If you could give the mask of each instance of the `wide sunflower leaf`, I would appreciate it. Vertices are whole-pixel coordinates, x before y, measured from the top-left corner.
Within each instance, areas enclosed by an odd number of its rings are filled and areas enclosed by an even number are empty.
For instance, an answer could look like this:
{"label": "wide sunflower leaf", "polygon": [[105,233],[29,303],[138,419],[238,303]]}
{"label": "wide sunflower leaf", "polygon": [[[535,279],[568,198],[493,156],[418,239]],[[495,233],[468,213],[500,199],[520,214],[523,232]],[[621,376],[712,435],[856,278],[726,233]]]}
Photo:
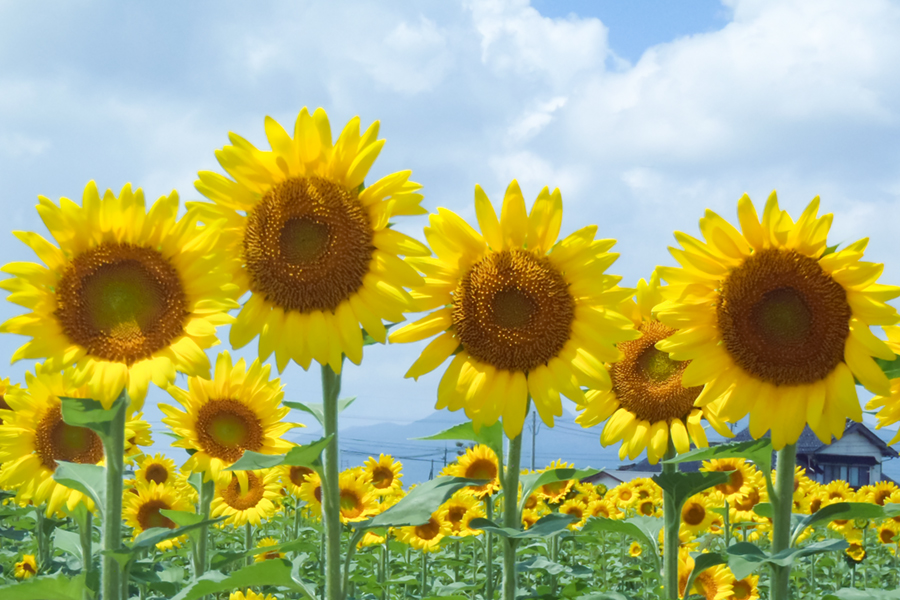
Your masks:
{"label": "wide sunflower leaf", "polygon": [[[304,403],[292,401],[284,401],[283,404],[288,407],[300,410],[309,413],[316,419],[318,423],[324,427],[324,404],[320,403]],[[347,398],[337,400],[337,412],[339,414],[348,407],[356,400],[356,396]]]}
{"label": "wide sunflower leaf", "polygon": [[281,465],[296,466],[305,466],[315,468],[321,464],[320,459],[321,453],[334,436],[331,434],[305,445],[294,447],[283,455],[267,455],[246,450],[241,458],[225,470],[230,471],[236,471],[266,469]]}
{"label": "wide sunflower leaf", "polygon": [[[223,521],[227,517],[220,517],[215,519],[205,520],[201,520],[182,526],[171,529],[165,528],[151,528],[144,531],[139,534],[128,548],[129,553],[135,553],[144,549],[152,547],[161,542],[188,534],[203,527]],[[160,513],[176,522],[173,518],[174,514],[180,513],[183,511],[174,511],[162,509]]]}
{"label": "wide sunflower leaf", "polygon": [[695,580],[702,572],[714,566],[728,564],[728,556],[717,553],[701,553],[695,557],[695,565],[689,576],[685,589],[689,592],[692,588]]}
{"label": "wide sunflower leaf", "polygon": [[[226,565],[255,555],[272,552],[288,553],[297,550],[303,549],[311,543],[308,540],[301,538],[270,546],[250,548],[250,550],[238,552],[219,552],[214,555],[211,560],[211,568],[219,570]],[[298,528],[298,534],[300,533],[317,530],[311,527]]]}
{"label": "wide sunflower leaf", "polygon": [[590,517],[582,528],[582,533],[605,531],[623,533],[635,538],[648,547],[653,549],[653,556],[659,558],[659,533],[663,526],[663,519],[658,517],[638,516],[620,520],[616,520],[603,517]]}
{"label": "wide sunflower leaf", "polygon": [[520,481],[523,489],[518,509],[521,514],[527,501],[537,488],[541,486],[561,482],[572,480],[580,480],[597,474],[602,471],[588,467],[588,469],[560,468],[547,470],[542,472],[532,473],[521,476]]}
{"label": "wide sunflower leaf", "polygon": [[113,403],[109,409],[105,409],[100,402],[92,399],[82,398],[61,397],[61,413],[64,422],[72,426],[88,428],[104,438],[108,438],[112,432],[113,422],[120,411],[124,411],[128,403],[127,393],[124,389],[119,396]]}
{"label": "wide sunflower leaf", "polygon": [[470,523],[470,528],[477,529],[496,534],[502,537],[517,539],[538,538],[544,538],[552,536],[564,531],[569,524],[576,520],[574,516],[563,513],[551,513],[543,517],[527,530],[520,530],[504,527],[484,518],[475,518]]}
{"label": "wide sunflower leaf", "polygon": [[811,555],[843,550],[849,546],[844,539],[839,540],[829,540],[808,545],[801,548],[791,548],[783,551],[773,556],[766,553],[753,544],[746,542],[737,543],[727,548],[728,560],[729,567],[737,579],[742,579],[765,565],[790,566],[798,559]]}
{"label": "wide sunflower leaf", "polygon": [[473,423],[470,421],[462,423],[430,436],[415,438],[410,438],[413,440],[432,441],[441,440],[460,440],[471,441],[488,446],[496,453],[498,457],[502,456],[503,440],[503,434],[502,425],[499,421],[490,426],[482,426],[476,433]]}
{"label": "wide sunflower leaf", "polygon": [[617,592],[607,592],[605,593],[593,593],[576,597],[578,600],[640,600],[634,597]]}
{"label": "wide sunflower leaf", "polygon": [[[195,600],[207,595],[255,586],[276,586],[300,593],[304,598],[315,600],[315,595],[303,581],[294,576],[292,564],[285,560],[272,559],[250,565],[226,575],[218,571],[211,571],[187,583],[185,587],[171,600]],[[301,561],[306,557],[298,557],[297,561]]]}
{"label": "wide sunflower leaf", "polygon": [[52,538],[54,548],[68,553],[83,561],[81,539],[78,533],[59,528],[54,530]]}
{"label": "wide sunflower leaf", "polygon": [[451,477],[438,477],[419,485],[413,489],[395,505],[384,512],[367,521],[354,525],[358,529],[367,529],[375,527],[395,527],[424,524],[429,521],[433,512],[451,496],[462,487],[484,485],[488,480]]}
{"label": "wide sunflower leaf", "polygon": [[822,600],[900,600],[900,590],[892,590],[888,591],[880,590],[866,589],[862,590],[850,588],[843,588],[823,597]]}
{"label": "wide sunflower leaf", "polygon": [[895,360],[887,360],[876,358],[874,360],[889,379],[900,377],[900,362],[895,355]]}
{"label": "wide sunflower leaf", "polygon": [[67,487],[78,491],[91,498],[101,513],[105,503],[105,482],[106,472],[105,468],[97,465],[89,464],[72,463],[63,461],[57,461],[58,466],[52,476],[53,480]]}
{"label": "wide sunflower leaf", "polygon": [[564,573],[579,576],[588,576],[593,574],[592,569],[578,564],[574,564],[570,566],[561,564],[550,560],[542,556],[538,556],[518,562],[516,567],[519,572],[538,570],[546,572],[551,575],[558,575]]}
{"label": "wide sunflower leaf", "polygon": [[713,471],[711,472],[686,472],[664,473],[652,477],[653,481],[665,492],[672,494],[677,510],[672,513],[679,520],[681,508],[688,498],[716,485],[727,483],[730,479],[730,471]]}
{"label": "wide sunflower leaf", "polygon": [[4,600],[82,600],[85,587],[85,580],[83,575],[73,576],[60,573],[54,576],[46,576],[34,577],[21,582],[8,585],[0,586],[0,597]]}
{"label": "wide sunflower leaf", "polygon": [[718,445],[705,448],[698,448],[664,461],[666,463],[677,463],[729,458],[744,458],[751,461],[767,473],[772,471],[772,447],[770,438],[760,438],[762,439],[743,442],[736,442]]}
{"label": "wide sunflower leaf", "polygon": [[839,502],[824,507],[810,515],[804,515],[802,519],[794,529],[792,535],[792,546],[805,530],[816,523],[829,522],[836,520],[870,519],[868,520],[882,519],[887,516],[885,508],[876,504],[853,502]]}

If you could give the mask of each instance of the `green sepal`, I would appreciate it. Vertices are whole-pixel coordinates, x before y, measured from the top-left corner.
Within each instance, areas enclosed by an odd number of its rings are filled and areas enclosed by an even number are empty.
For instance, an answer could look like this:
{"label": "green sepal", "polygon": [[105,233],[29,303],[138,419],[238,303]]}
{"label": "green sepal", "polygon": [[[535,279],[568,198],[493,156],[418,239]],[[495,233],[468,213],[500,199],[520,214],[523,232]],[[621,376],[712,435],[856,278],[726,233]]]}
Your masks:
{"label": "green sepal", "polygon": [[760,438],[762,439],[743,442],[736,442],[703,448],[698,448],[663,461],[667,463],[678,463],[729,458],[744,458],[751,461],[767,474],[771,473],[772,467],[772,454],[773,450],[770,438]]}
{"label": "green sepal", "polygon": [[551,469],[541,472],[535,473],[531,473],[521,476],[520,480],[522,487],[521,499],[519,502],[518,513],[522,514],[526,503],[537,488],[541,486],[558,482],[573,480],[580,480],[597,474],[602,471],[588,467],[587,469],[562,468]]}
{"label": "green sepal", "polygon": [[210,571],[195,579],[189,581],[179,594],[175,596],[170,600],[196,600],[204,596],[221,592],[232,592],[237,589],[243,589],[256,586],[276,586],[300,593],[305,598],[309,600],[315,600],[317,595],[295,574],[299,569],[299,564],[307,557],[303,555],[294,560],[294,564],[283,559],[274,559],[256,563],[242,568],[226,575],[218,571]]}
{"label": "green sepal", "polygon": [[482,426],[476,433],[473,423],[469,421],[454,426],[450,428],[430,436],[415,438],[410,438],[413,440],[432,441],[447,440],[458,440],[473,441],[477,443],[486,445],[492,449],[498,457],[503,456],[503,434],[502,425],[499,421],[489,426]]}
{"label": "green sepal", "polygon": [[365,522],[357,523],[353,525],[357,530],[379,527],[397,527],[423,524],[428,522],[432,514],[436,510],[457,491],[463,487],[484,485],[487,480],[450,477],[438,477],[417,486],[395,505],[384,512]]}
{"label": "green sepal", "polygon": [[249,451],[245,451],[242,457],[224,470],[228,471],[237,471],[266,469],[282,465],[295,466],[305,466],[318,469],[321,465],[320,455],[332,439],[333,435],[329,435],[314,441],[308,444],[292,448],[285,455],[270,455]]}
{"label": "green sepal", "polygon": [[[304,403],[292,401],[284,401],[283,404],[288,407],[306,412],[312,415],[320,425],[324,427],[324,404],[320,403]],[[348,407],[356,400],[356,396],[347,398],[337,400],[337,413],[339,414]]]}

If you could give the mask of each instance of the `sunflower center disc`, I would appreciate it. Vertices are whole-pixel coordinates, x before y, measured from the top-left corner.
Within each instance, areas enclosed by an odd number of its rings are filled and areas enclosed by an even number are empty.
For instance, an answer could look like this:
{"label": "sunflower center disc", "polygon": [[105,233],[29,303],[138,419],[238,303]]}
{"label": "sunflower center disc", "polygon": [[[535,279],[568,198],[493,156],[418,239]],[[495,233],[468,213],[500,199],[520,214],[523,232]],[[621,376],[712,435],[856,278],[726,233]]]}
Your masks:
{"label": "sunflower center disc", "polygon": [[52,470],[56,469],[58,461],[62,461],[86,464],[98,464],[104,457],[102,442],[97,434],[89,429],[73,426],[65,423],[62,419],[61,408],[57,407],[49,411],[42,419],[37,428],[35,439],[37,451],[44,466]]}
{"label": "sunflower center disc", "polygon": [[564,278],[546,259],[524,250],[508,250],[490,254],[474,265],[462,278],[454,294],[452,319],[458,336],[467,352],[478,360],[500,369],[525,372],[547,362],[559,354],[571,334],[571,325],[574,319],[574,303]]}
{"label": "sunflower center disc", "polygon": [[248,488],[245,494],[241,492],[240,483],[236,475],[232,479],[228,486],[221,491],[221,495],[225,503],[236,510],[244,510],[255,507],[263,497],[265,490],[262,482],[253,472],[247,472],[248,482]]}
{"label": "sunflower center disc", "polygon": [[497,469],[493,462],[486,460],[476,460],[466,469],[465,478],[492,480],[497,476]]}
{"label": "sunflower center disc", "polygon": [[309,475],[313,473],[312,468],[301,466],[292,466],[290,469],[289,476],[292,483],[297,486],[303,485]]}
{"label": "sunflower center disc", "polygon": [[701,505],[693,504],[688,509],[683,512],[683,519],[685,523],[692,526],[696,526],[702,523],[706,515],[706,511]]}
{"label": "sunflower center disc", "polygon": [[285,310],[308,312],[316,310],[333,310],[361,287],[363,278],[368,272],[374,248],[372,227],[368,213],[359,201],[356,192],[347,190],[332,182],[318,177],[295,177],[273,186],[248,215],[243,243],[243,252],[252,291]]}
{"label": "sunflower center disc", "polygon": [[160,513],[160,509],[171,509],[169,505],[161,500],[150,500],[141,506],[138,511],[137,520],[144,530],[157,527],[163,528],[174,529],[177,525],[172,521]]}
{"label": "sunflower center disc", "polygon": [[685,419],[692,410],[694,401],[702,390],[702,386],[684,388],[681,384],[682,373],[691,361],[675,361],[670,359],[667,354],[656,349],[655,344],[673,334],[675,330],[655,321],[644,321],[638,328],[643,335],[638,339],[619,343],[618,347],[624,357],[611,365],[610,372],[614,393],[621,406],[641,420],[651,423],[668,422],[672,419]]}
{"label": "sunflower center disc", "polygon": [[448,511],[447,516],[447,520],[451,523],[455,525],[460,524],[467,511],[466,507],[458,506],[452,506]]}
{"label": "sunflower center disc", "polygon": [[186,295],[179,275],[174,266],[155,249],[123,243],[105,243],[75,257],[60,279],[57,289],[57,308],[55,315],[69,340],[87,349],[88,353],[105,360],[130,364],[149,357],[155,352],[166,347],[183,334],[183,326],[188,313]]}
{"label": "sunflower center disc", "polygon": [[229,399],[213,400],[201,407],[198,413],[196,430],[201,447],[210,455],[229,463],[237,461],[243,454],[245,450],[256,451],[262,447],[264,435],[259,419],[248,407],[237,401]]}
{"label": "sunflower center disc", "polygon": [[440,526],[433,516],[431,517],[427,523],[415,527],[415,532],[418,537],[424,540],[430,540],[436,537],[440,532]]}
{"label": "sunflower center disc", "polygon": [[155,463],[147,468],[145,472],[145,479],[158,484],[162,484],[166,482],[168,478],[168,472],[165,466]]}
{"label": "sunflower center disc", "polygon": [[736,600],[746,600],[751,597],[752,590],[748,582],[740,580],[733,583],[733,598]]}
{"label": "sunflower center disc", "polygon": [[394,477],[393,471],[387,467],[379,466],[373,470],[372,477],[372,484],[377,489],[384,489],[389,487],[393,483]]}
{"label": "sunflower center disc", "polygon": [[726,349],[739,367],[757,379],[776,385],[798,385],[814,383],[823,379],[842,361],[852,313],[843,287],[822,269],[817,260],[791,250],[767,249],[752,255],[730,273],[723,281],[717,311],[718,326]]}

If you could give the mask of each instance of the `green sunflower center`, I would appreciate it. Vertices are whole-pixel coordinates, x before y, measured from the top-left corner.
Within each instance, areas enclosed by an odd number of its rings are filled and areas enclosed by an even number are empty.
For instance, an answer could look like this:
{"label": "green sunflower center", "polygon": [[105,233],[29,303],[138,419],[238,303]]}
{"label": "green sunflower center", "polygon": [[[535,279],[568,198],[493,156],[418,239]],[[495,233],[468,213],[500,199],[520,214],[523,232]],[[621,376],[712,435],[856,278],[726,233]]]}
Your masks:
{"label": "green sunflower center", "polygon": [[173,521],[161,514],[162,508],[167,510],[171,508],[167,503],[162,500],[150,500],[142,505],[138,511],[137,520],[143,530],[154,528],[162,528],[173,529],[178,527]]}
{"label": "green sunflower center", "polygon": [[383,466],[377,466],[372,473],[372,484],[377,489],[384,489],[390,487],[394,480],[394,474],[391,469]]}
{"label": "green sunflower center", "polygon": [[362,501],[358,494],[353,490],[340,490],[340,509],[342,514],[347,518],[356,518],[362,513],[364,509]]}
{"label": "green sunflower center", "polygon": [[90,354],[105,360],[132,363],[151,356],[155,352],[166,347],[183,334],[183,325],[188,314],[186,296],[179,274],[173,265],[155,249],[123,243],[106,243],[77,255],[61,277],[56,291],[57,307],[55,314],[65,334],[73,343],[85,347]]}
{"label": "green sunflower center", "polygon": [[746,580],[740,580],[733,583],[733,598],[736,600],[746,600],[750,598],[752,594],[752,587]]}
{"label": "green sunflower center", "polygon": [[264,432],[260,421],[254,412],[246,405],[233,399],[210,400],[199,409],[196,424],[196,432],[201,446],[209,455],[230,463],[237,461],[243,454],[245,450],[257,451],[264,445]]}
{"label": "green sunflower center", "polygon": [[659,384],[666,382],[681,370],[681,364],[670,359],[667,353],[662,352],[651,346],[644,351],[638,358],[638,365],[648,379],[653,382]]}
{"label": "green sunflower center", "polygon": [[313,261],[318,258],[328,249],[329,235],[329,229],[326,224],[309,218],[292,218],[287,221],[281,231],[281,247],[285,260],[296,265],[302,265]]}
{"label": "green sunflower center", "polygon": [[565,279],[547,259],[525,250],[509,250],[490,254],[474,265],[461,279],[453,297],[454,308],[452,317],[457,334],[466,351],[476,359],[500,369],[525,372],[547,362],[557,356],[571,336],[571,326],[574,319],[574,302]]}
{"label": "green sunflower center", "polygon": [[722,283],[717,310],[718,327],[725,348],[739,367],[757,379],[776,385],[802,385],[824,380],[842,360],[852,314],[844,288],[822,269],[817,260],[792,250],[766,249],[753,254],[726,276]]}

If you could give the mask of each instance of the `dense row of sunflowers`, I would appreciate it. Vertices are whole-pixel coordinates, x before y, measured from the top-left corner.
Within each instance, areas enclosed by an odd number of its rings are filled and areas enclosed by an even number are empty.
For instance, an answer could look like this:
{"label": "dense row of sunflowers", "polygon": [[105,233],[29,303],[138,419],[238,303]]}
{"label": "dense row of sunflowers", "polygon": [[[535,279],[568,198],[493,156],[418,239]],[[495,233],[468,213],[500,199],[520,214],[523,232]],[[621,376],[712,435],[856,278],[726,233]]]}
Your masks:
{"label": "dense row of sunflowers", "polygon": [[[382,543],[381,532],[420,550],[434,550],[445,535],[461,539],[479,530],[502,547],[502,599],[517,597],[517,553],[525,540],[545,536],[556,560],[562,530],[635,531],[655,516],[664,522],[648,542],[662,551],[662,586],[653,590],[669,600],[693,591],[716,600],[757,588],[751,575],[726,583],[728,569],[750,556],[771,571],[767,584],[772,600],[787,599],[795,552],[817,529],[792,526],[791,513],[832,516],[830,527],[861,549],[856,516],[878,523],[878,540],[893,544],[896,490],[820,489],[795,468],[795,443],[807,425],[824,444],[843,435],[846,419],[862,420],[856,382],[871,390],[881,426],[900,422],[900,380],[891,364],[900,348],[900,317],[890,304],[900,288],[877,283],[884,267],[863,260],[866,239],[841,247],[827,245],[832,215],[820,216],[816,197],[795,222],[771,195],[760,214],[746,195],[738,201],[738,228],[709,210],[699,222],[703,240],[676,231],[678,267],[659,267],[633,290],[607,271],[619,256],[591,225],[560,239],[562,200],[559,190],[542,189],[529,212],[515,180],[507,188],[499,214],[480,186],[475,187],[475,214],[480,231],[446,208],[430,214],[424,244],[392,227],[397,217],[426,214],[420,187],[405,170],[366,184],[367,175],[383,146],[377,122],[362,133],[355,117],[334,141],[326,112],[301,110],[291,134],[269,117],[264,126],[271,150],[261,150],[234,133],[216,156],[227,175],[201,171],[196,186],[207,200],[188,203],[181,217],[175,192],[147,207],[142,192],[127,185],[117,195],[88,183],[80,203],[41,197],[37,210],[56,243],[30,232],[15,232],[44,263],[8,263],[1,286],[26,312],[3,323],[0,330],[28,338],[11,358],[39,360],[21,386],[0,383],[0,484],[21,505],[36,508],[40,561],[21,561],[16,573],[48,573],[52,564],[44,531],[61,515],[75,519],[80,531],[83,597],[122,598],[145,591],[127,573],[152,548],[191,547],[192,578],[179,597],[199,597],[225,584],[209,554],[210,526],[245,528],[247,552],[254,529],[273,519],[289,495],[296,515],[321,516],[324,597],[334,600],[348,597],[351,560],[358,547]],[[471,422],[444,435],[491,444],[477,446],[439,478],[402,494],[396,465],[387,457],[338,473],[338,399],[344,358],[359,366],[367,344],[431,339],[406,375],[415,379],[446,364],[437,392],[437,409],[462,410]],[[575,402],[583,427],[603,426],[600,442],[619,445],[620,456],[664,463],[659,479],[619,487],[603,495],[580,481],[593,474],[559,462],[540,473],[520,473],[521,431],[532,406],[549,427],[561,413],[563,396]],[[169,458],[142,456],[151,432],[140,411],[151,382],[171,395],[163,421],[189,458],[178,473]],[[277,368],[321,366],[323,404],[288,402],[268,360]],[[289,408],[303,409],[322,423],[324,438],[300,447],[287,442]],[[731,424],[747,416],[755,444],[722,447],[709,452],[704,422],[728,438]],[[234,361],[227,350],[208,360],[223,324],[235,350],[258,340],[257,359]],[[312,596],[295,559],[279,586]],[[102,524],[99,586],[93,568],[93,516]],[[697,535],[723,532],[725,543],[717,554],[695,544]],[[677,473],[679,460],[710,458],[701,474]],[[484,597],[493,598],[492,541],[488,541]],[[840,549],[824,541],[803,546],[806,557]],[[408,313],[427,313],[389,333]],[[134,480],[124,480],[127,461],[137,463]],[[770,449],[778,451],[777,472],[770,475]],[[123,542],[123,522],[134,529],[131,543]],[[280,544],[267,550],[281,563]],[[738,458],[753,455],[756,468]],[[747,550],[751,540],[767,548]]]}

